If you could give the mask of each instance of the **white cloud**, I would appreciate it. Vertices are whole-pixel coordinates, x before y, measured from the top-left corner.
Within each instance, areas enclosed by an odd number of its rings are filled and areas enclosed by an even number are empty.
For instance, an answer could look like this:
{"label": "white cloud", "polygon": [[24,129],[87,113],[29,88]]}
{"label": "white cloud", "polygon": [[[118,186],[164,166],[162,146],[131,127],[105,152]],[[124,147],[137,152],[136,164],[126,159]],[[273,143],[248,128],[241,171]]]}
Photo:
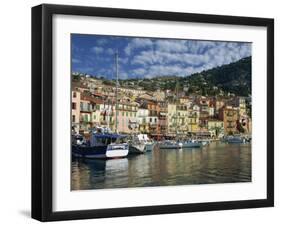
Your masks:
{"label": "white cloud", "polygon": [[99,45],[103,45],[107,43],[107,39],[103,38],[101,38],[97,40],[97,44]]}
{"label": "white cloud", "polygon": [[[153,39],[145,38],[136,38],[128,39],[129,41],[124,48],[124,52],[120,52],[119,56],[120,78],[124,79],[132,76],[137,77],[143,76],[148,77],[171,75],[183,76],[209,69],[236,61],[240,59],[251,55],[251,43],[226,42],[212,41],[188,40]],[[112,56],[115,52],[114,48],[107,48],[99,46],[93,46],[90,51],[94,53],[85,63],[86,67],[99,65],[92,63],[95,62],[113,62]],[[105,43],[101,38],[98,44],[109,44],[110,42]],[[71,62],[76,63],[80,62],[75,58]],[[110,71],[104,72],[106,74],[110,74]],[[109,67],[115,67],[111,65],[106,65]]]}
{"label": "white cloud", "polygon": [[133,38],[129,43],[124,50],[126,54],[126,55],[130,55],[133,50],[139,48],[143,48],[152,47],[153,45],[153,41],[151,39],[145,38]]}
{"label": "white cloud", "polygon": [[164,64],[179,63],[183,63],[191,65],[200,65],[207,62],[209,60],[209,56],[207,55],[199,55],[187,53],[172,53],[157,51],[142,51],[140,54],[135,56],[132,60],[132,64],[139,65],[158,64]]}
{"label": "white cloud", "polygon": [[139,76],[143,76],[148,72],[143,68],[136,68],[138,69],[134,69],[132,72],[133,75],[138,77]]}
{"label": "white cloud", "polygon": [[106,48],[106,53],[110,55],[113,55],[114,54],[114,50],[112,48],[108,48],[107,50]]}
{"label": "white cloud", "polygon": [[129,77],[129,76],[125,71],[121,70],[119,74],[119,78],[122,79],[128,79]]}
{"label": "white cloud", "polygon": [[98,54],[102,53],[104,50],[102,47],[94,46],[96,47],[92,47],[90,50],[90,51],[95,53]]}
{"label": "white cloud", "polygon": [[251,43],[220,42],[202,41],[191,41],[159,40],[155,41],[154,48],[137,52],[134,55],[130,60],[131,64],[138,67],[132,70],[132,75],[139,76],[152,77],[160,75],[174,75],[183,76],[209,69],[236,61],[240,59],[251,55]]}
{"label": "white cloud", "polygon": [[188,50],[186,45],[186,41],[180,40],[158,40],[155,42],[156,50],[164,52],[186,52]]}
{"label": "white cloud", "polygon": [[75,64],[81,63],[81,60],[74,58],[72,58],[72,63],[77,63]]}
{"label": "white cloud", "polygon": [[123,64],[127,64],[129,62],[129,58],[128,57],[124,57],[120,58],[119,56],[118,61],[119,63]]}

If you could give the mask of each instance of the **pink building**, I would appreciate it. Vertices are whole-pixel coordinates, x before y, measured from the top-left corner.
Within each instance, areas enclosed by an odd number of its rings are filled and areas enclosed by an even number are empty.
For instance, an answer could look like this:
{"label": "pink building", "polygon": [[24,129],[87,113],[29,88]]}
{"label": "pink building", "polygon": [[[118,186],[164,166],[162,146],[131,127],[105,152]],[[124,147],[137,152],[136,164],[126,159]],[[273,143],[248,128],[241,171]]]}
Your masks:
{"label": "pink building", "polygon": [[72,127],[75,133],[78,133],[80,128],[79,124],[80,114],[80,107],[81,93],[79,91],[75,90],[73,90],[72,93]]}
{"label": "pink building", "polygon": [[118,132],[123,133],[131,133],[136,132],[138,131],[137,114],[138,108],[138,104],[127,99],[125,100],[123,99],[122,101],[121,99],[117,106],[117,110],[114,111],[114,114],[117,114],[117,128]]}

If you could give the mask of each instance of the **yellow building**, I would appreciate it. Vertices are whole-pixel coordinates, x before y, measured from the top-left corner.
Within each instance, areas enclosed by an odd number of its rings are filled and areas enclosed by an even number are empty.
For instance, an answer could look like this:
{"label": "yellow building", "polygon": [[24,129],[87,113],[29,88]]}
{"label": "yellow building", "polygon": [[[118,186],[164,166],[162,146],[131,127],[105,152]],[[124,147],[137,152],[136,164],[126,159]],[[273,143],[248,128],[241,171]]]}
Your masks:
{"label": "yellow building", "polygon": [[177,111],[176,108],[176,104],[169,103],[167,107],[168,119],[167,126],[168,124],[168,133],[171,134],[176,134],[176,124],[177,124],[176,120],[177,116],[176,115]]}
{"label": "yellow building", "polygon": [[101,112],[102,104],[98,103],[97,103],[93,112],[92,113],[92,118],[93,126],[100,126],[101,116],[102,118],[101,114]]}
{"label": "yellow building", "polygon": [[207,128],[209,132],[210,132],[212,137],[216,137],[220,136],[224,134],[224,122],[220,120],[214,119],[209,119],[207,123]]}
{"label": "yellow building", "polygon": [[200,107],[198,105],[194,105],[190,107],[188,111],[189,112],[188,117],[188,131],[191,132],[197,132],[199,129],[199,121],[200,111]]}
{"label": "yellow building", "polygon": [[180,134],[187,134],[188,130],[188,120],[189,112],[187,106],[182,104],[180,104],[176,106],[177,112],[177,116],[176,120],[177,124],[177,132]]}
{"label": "yellow building", "polygon": [[189,101],[190,102],[188,97],[184,96],[185,97],[180,97],[179,100],[180,105],[181,104],[188,105]]}

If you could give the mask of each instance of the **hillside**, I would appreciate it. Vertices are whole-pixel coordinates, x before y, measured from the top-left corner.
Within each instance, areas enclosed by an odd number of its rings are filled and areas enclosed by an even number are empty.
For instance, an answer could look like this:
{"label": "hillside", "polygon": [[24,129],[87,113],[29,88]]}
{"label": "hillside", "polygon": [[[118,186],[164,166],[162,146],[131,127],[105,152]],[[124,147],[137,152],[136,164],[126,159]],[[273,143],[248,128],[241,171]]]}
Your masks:
{"label": "hillside", "polygon": [[240,60],[236,62],[218,67],[199,73],[194,74],[189,77],[183,78],[184,82],[188,82],[190,88],[189,92],[195,92],[197,87],[201,89],[203,93],[204,92],[212,94],[214,91],[213,87],[217,87],[218,89],[223,91],[232,93],[236,95],[243,96],[247,96],[251,95],[251,76],[252,72],[251,67],[251,57],[247,57]]}
{"label": "hillside", "polygon": [[182,77],[170,76],[166,77],[162,76],[149,79],[132,79],[124,80],[120,81],[121,85],[132,88],[135,86],[139,86],[147,90],[152,91],[158,89],[165,90],[167,89],[174,90],[176,86],[177,80],[179,85],[179,91],[183,91],[187,94],[215,95],[227,95],[228,93],[232,93],[239,96],[249,96],[251,93],[251,57],[247,57],[240,60],[236,62],[225,65],[208,70],[193,74],[189,76]]}
{"label": "hillside", "polygon": [[[182,77],[172,76],[160,76],[153,78],[138,78],[122,80],[119,80],[120,86],[134,89],[135,88],[140,87],[148,91],[154,91],[158,89],[175,91],[175,86],[179,92],[184,92],[186,95],[195,94],[207,96],[215,96],[220,95],[225,96],[231,93],[237,96],[247,96],[251,95],[251,57],[247,57],[235,62],[229,64],[214,68],[187,76]],[[101,80],[104,85],[115,85],[115,81],[106,79],[105,77],[90,76],[98,80]],[[73,74],[72,81],[79,81],[81,78],[86,76],[78,73],[79,74]]]}

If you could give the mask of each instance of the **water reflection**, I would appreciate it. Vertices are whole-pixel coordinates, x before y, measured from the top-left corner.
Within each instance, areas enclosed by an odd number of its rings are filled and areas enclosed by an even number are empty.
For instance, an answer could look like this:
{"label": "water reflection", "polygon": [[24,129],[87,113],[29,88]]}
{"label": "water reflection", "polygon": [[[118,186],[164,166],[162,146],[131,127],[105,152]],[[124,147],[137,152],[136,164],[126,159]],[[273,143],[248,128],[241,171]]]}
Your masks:
{"label": "water reflection", "polygon": [[194,184],[222,183],[235,182],[247,182],[251,181],[251,144],[226,144],[217,142],[201,149],[165,150],[156,150],[145,154],[121,159],[103,160],[84,160],[74,159],[72,163],[72,190],[91,189],[116,188],[154,186],[179,185]]}

